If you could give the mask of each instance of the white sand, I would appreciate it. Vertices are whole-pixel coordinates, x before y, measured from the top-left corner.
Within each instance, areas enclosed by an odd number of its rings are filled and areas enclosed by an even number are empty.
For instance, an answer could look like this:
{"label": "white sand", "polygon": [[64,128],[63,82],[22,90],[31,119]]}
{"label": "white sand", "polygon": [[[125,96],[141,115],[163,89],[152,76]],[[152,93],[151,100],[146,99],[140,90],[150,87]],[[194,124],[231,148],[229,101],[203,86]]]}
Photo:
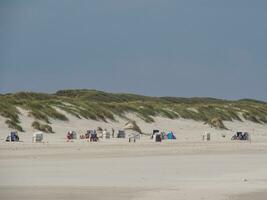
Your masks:
{"label": "white sand", "polygon": [[[88,195],[96,199],[131,199],[181,199],[226,199],[230,196],[267,189],[267,161],[266,156],[267,150],[265,142],[252,144],[246,143],[205,143],[165,142],[161,144],[149,143],[126,144],[102,143],[98,144],[84,143],[52,144],[2,144],[0,148],[0,194],[5,199],[14,199],[23,193],[25,199],[57,199],[57,194],[64,199],[84,199]],[[52,191],[48,188],[60,188]],[[116,188],[117,192],[109,193]],[[67,193],[73,193],[68,198]],[[119,195],[125,194],[127,198]],[[20,192],[25,190],[30,192]]]}
{"label": "white sand", "polygon": [[[99,127],[121,129],[126,121],[121,119],[117,122],[106,123],[89,120],[79,120],[69,115],[70,122],[53,121],[53,128],[56,134],[45,134],[45,144],[31,144],[31,136],[33,131],[30,125],[34,119],[27,117],[27,113],[23,110],[22,124],[27,132],[19,134],[24,142],[16,143],[5,143],[4,139],[9,130],[4,123],[4,119],[0,117],[0,199],[102,199],[133,199],[137,200],[160,199],[183,199],[187,200],[202,199],[212,200],[227,199],[241,199],[243,195],[248,196],[252,194],[256,200],[265,196],[267,189],[267,126],[248,122],[243,123],[237,122],[230,122],[224,123],[233,131],[221,131],[210,128],[202,123],[189,120],[173,120],[157,117],[155,123],[147,124],[132,115],[128,116],[134,118],[143,131],[149,133],[155,128],[167,131],[171,130],[175,132],[177,137],[177,141],[165,141],[161,143],[155,143],[145,136],[135,144],[129,144],[127,140],[121,139],[91,143],[79,140],[72,143],[66,142],[65,135],[68,130],[75,130],[79,132],[84,132],[88,129],[93,129]],[[236,130],[252,132],[252,143],[244,142],[234,142],[229,139]],[[201,142],[201,134],[206,131],[212,133],[212,142]],[[225,138],[220,136],[226,134]]]}

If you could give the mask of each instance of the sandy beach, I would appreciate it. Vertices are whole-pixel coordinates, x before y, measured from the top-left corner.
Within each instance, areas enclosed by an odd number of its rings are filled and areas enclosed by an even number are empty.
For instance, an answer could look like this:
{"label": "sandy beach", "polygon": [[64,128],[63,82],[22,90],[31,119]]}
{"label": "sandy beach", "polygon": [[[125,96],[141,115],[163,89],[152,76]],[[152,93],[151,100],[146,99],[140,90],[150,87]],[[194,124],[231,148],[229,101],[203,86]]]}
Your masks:
{"label": "sandy beach", "polygon": [[[252,199],[265,199],[267,188],[267,160],[266,156],[267,150],[267,129],[266,125],[249,122],[225,122],[229,130],[218,130],[200,122],[185,119],[173,120],[160,117],[156,117],[154,123],[146,123],[134,115],[129,114],[128,117],[134,119],[145,133],[151,133],[154,128],[166,131],[173,130],[178,140],[165,140],[161,143],[156,143],[147,136],[143,136],[135,143],[129,143],[127,139],[119,139],[101,140],[96,143],[91,143],[86,140],[74,140],[67,143],[66,136],[67,131],[72,130],[82,133],[90,128],[95,129],[100,126],[109,130],[114,127],[116,131],[123,127],[127,120],[118,118],[115,122],[102,122],[76,118],[68,114],[69,122],[53,121],[54,134],[45,134],[43,143],[32,143],[31,138],[34,131],[31,126],[33,119],[28,116],[26,111],[21,110],[21,121],[26,132],[19,134],[21,142],[13,143],[5,143],[5,136],[10,130],[1,119],[0,157],[0,193],[1,199],[9,200],[22,199],[28,200],[45,199],[92,199],[96,200],[113,199],[129,199],[138,200],[163,199],[172,200],[177,199],[192,200],[196,199],[217,200],[227,200]],[[251,142],[245,141],[231,141],[231,136],[238,130],[249,131],[252,138]],[[201,141],[203,132],[211,132],[211,141]]]}
{"label": "sandy beach", "polygon": [[253,193],[253,199],[263,199],[267,190],[267,161],[266,157],[267,149],[267,143],[234,143],[212,142],[208,143],[184,142],[177,141],[173,142],[166,141],[159,144],[146,140],[132,145],[125,142],[103,142],[99,144],[85,143],[43,144],[1,144],[0,151],[0,191],[2,199],[134,199],[139,200],[156,199],[248,199]]}

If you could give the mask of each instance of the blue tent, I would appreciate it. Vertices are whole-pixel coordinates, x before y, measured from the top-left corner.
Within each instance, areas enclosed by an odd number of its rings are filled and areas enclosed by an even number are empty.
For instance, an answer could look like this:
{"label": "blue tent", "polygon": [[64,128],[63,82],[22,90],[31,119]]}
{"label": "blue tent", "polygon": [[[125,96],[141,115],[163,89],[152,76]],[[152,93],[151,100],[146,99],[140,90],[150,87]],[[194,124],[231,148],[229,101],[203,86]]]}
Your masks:
{"label": "blue tent", "polygon": [[174,132],[168,132],[167,134],[167,138],[170,139],[176,139],[176,138],[173,133]]}

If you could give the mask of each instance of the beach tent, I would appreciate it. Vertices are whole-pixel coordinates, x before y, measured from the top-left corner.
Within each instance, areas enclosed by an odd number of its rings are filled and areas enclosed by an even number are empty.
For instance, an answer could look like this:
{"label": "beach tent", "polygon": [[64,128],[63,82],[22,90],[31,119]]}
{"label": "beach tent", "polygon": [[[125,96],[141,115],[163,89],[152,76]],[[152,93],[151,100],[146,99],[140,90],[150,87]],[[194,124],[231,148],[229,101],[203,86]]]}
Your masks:
{"label": "beach tent", "polygon": [[173,131],[172,133],[171,131],[167,133],[167,139],[176,139],[175,134],[174,136]]}
{"label": "beach tent", "polygon": [[11,132],[11,141],[19,141],[19,137],[17,132],[15,131],[13,132]]}
{"label": "beach tent", "polygon": [[38,142],[42,142],[43,140],[43,132],[39,131],[37,133],[36,131],[33,135],[32,139],[33,143]]}
{"label": "beach tent", "polygon": [[162,141],[162,137],[161,134],[156,134],[155,137],[155,142],[161,142]]}
{"label": "beach tent", "polygon": [[151,136],[151,139],[155,139],[155,136],[161,132],[158,130],[153,130],[153,132]]}
{"label": "beach tent", "polygon": [[7,136],[6,141],[9,142],[18,142],[19,141],[19,137],[17,132],[16,131],[12,131],[10,134],[10,135]]}
{"label": "beach tent", "polygon": [[77,139],[77,133],[74,131],[69,131],[67,134],[67,138],[68,140]]}
{"label": "beach tent", "polygon": [[163,138],[162,137],[162,132],[161,134],[159,130],[153,130],[153,132],[151,138],[152,139],[156,142],[161,142]]}
{"label": "beach tent", "polygon": [[211,134],[208,132],[204,132],[204,134],[202,134],[202,140],[205,141],[205,140],[210,141],[211,139]]}
{"label": "beach tent", "polygon": [[241,132],[238,132],[230,139],[235,140],[251,140],[251,138],[248,132],[243,132],[245,133]]}
{"label": "beach tent", "polygon": [[125,138],[126,136],[126,135],[125,131],[121,130],[119,130],[117,136],[117,138]]}
{"label": "beach tent", "polygon": [[98,136],[97,135],[96,131],[94,131],[94,132],[90,134],[90,142],[98,142],[99,140]]}
{"label": "beach tent", "polygon": [[89,139],[91,136],[92,135],[96,134],[97,136],[96,130],[87,130],[86,134],[85,135],[85,139]]}
{"label": "beach tent", "polygon": [[87,130],[86,134],[83,136],[79,138],[84,139],[90,139],[90,142],[95,142],[99,141],[99,138],[96,130]]}
{"label": "beach tent", "polygon": [[109,131],[108,133],[106,129],[105,128],[102,134],[102,138],[105,139],[110,139],[111,135]]}

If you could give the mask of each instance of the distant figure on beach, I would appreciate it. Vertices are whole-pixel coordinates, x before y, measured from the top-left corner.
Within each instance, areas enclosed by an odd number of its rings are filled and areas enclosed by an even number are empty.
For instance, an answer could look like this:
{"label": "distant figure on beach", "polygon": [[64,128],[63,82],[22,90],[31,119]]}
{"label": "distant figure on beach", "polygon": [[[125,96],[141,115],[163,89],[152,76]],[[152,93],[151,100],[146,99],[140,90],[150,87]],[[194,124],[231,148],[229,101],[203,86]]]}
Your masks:
{"label": "distant figure on beach", "polygon": [[115,131],[112,127],[112,138],[114,138],[114,135]]}
{"label": "distant figure on beach", "polygon": [[206,135],[205,131],[202,135],[202,140],[205,141]]}

